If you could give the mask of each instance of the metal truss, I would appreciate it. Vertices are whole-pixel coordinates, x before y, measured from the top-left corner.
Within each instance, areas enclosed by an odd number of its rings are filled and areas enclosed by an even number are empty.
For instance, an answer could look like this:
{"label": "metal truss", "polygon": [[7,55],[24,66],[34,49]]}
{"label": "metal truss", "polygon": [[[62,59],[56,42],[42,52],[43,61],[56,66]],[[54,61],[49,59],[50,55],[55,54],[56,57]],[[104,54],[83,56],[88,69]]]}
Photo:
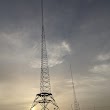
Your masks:
{"label": "metal truss", "polygon": [[39,93],[41,94],[37,94],[35,100],[34,100],[31,108],[29,109],[31,110],[36,106],[39,104],[40,104],[41,108],[41,110],[49,110],[48,105],[49,104],[53,105],[53,110],[60,110],[52,95],[51,93]]}
{"label": "metal truss", "polygon": [[49,73],[48,60],[46,46],[45,34],[44,27],[44,23],[43,8],[43,0],[41,0],[42,17],[42,33],[41,37],[42,35],[41,46],[41,71],[40,86],[40,93],[36,95],[35,100],[34,100],[32,105],[30,109],[31,110],[36,106],[39,104],[40,104],[41,108],[42,106],[41,110],[49,110],[48,104],[49,106],[49,104],[53,105],[53,109],[56,110],[60,110],[56,102],[55,103],[55,99],[54,99],[52,94],[51,93],[50,78]]}

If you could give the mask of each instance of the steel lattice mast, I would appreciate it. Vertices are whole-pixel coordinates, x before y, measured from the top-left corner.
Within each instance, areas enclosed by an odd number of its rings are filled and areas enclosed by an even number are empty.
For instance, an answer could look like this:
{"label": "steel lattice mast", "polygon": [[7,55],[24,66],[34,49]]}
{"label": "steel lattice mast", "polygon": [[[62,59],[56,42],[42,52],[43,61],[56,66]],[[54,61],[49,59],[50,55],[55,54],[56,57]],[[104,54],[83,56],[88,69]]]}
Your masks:
{"label": "steel lattice mast", "polygon": [[44,19],[43,4],[43,0],[41,0],[42,17],[42,33],[41,37],[42,35],[41,46],[41,72],[40,87],[40,93],[36,95],[35,100],[34,100],[32,105],[30,109],[30,110],[39,104],[41,105],[41,110],[49,110],[48,105],[48,104],[52,104],[53,105],[53,109],[55,110],[59,110],[59,108],[53,97],[52,93],[51,93],[50,78],[49,73],[48,60],[46,46],[45,34],[44,25]]}
{"label": "steel lattice mast", "polygon": [[71,65],[70,66],[71,73],[72,83],[73,93],[74,105],[74,109],[72,108],[74,110],[80,110],[80,107],[76,97],[75,86],[74,88],[73,76],[72,72]]}
{"label": "steel lattice mast", "polygon": [[47,55],[46,44],[45,35],[44,26],[44,22],[43,7],[43,0],[41,0],[42,15],[42,33],[41,37],[42,35],[41,48],[41,79],[40,86],[40,90],[41,94],[43,92],[49,92],[50,93],[51,92],[50,85],[50,80],[49,73],[48,62]]}

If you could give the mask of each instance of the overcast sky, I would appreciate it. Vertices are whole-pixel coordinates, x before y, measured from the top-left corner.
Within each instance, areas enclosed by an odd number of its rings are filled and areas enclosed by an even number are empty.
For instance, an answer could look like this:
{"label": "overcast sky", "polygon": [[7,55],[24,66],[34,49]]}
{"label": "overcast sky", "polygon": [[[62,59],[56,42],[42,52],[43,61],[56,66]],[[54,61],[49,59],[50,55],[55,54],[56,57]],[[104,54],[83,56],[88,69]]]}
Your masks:
{"label": "overcast sky", "polygon": [[[110,104],[110,0],[44,0],[45,31],[46,35],[47,47],[49,60],[51,83],[52,93],[55,99],[61,110],[71,110],[71,105],[73,102],[70,68],[70,64],[72,65],[72,69],[73,73],[77,99],[79,103],[82,110],[93,110],[94,104],[96,107],[109,106]],[[41,29],[41,7],[40,0],[0,0],[0,110],[29,110],[30,107],[34,99],[36,94],[40,92],[39,86],[40,84],[40,56]],[[106,108],[96,108],[96,110],[110,110],[110,107]]]}

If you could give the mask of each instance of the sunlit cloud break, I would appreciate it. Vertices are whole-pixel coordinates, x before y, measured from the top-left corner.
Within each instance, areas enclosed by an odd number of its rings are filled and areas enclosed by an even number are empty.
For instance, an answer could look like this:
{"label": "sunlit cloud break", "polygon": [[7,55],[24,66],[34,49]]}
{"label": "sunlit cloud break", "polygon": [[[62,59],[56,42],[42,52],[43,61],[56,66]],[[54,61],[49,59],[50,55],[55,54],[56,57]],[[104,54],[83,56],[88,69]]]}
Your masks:
{"label": "sunlit cloud break", "polygon": [[[60,42],[62,43],[51,44],[51,47],[47,42],[47,46],[48,50],[47,48],[48,54],[49,66],[52,67],[58,64],[59,64],[63,63],[64,59],[65,56],[70,54],[71,52],[71,50],[69,44],[65,41]],[[40,58],[38,57],[39,58],[34,58],[32,62],[31,60],[31,67],[34,68],[39,68],[40,66]]]}
{"label": "sunlit cloud break", "polygon": [[[6,60],[6,59],[10,61],[10,59],[14,59],[13,60],[18,62],[19,63],[20,61],[30,65],[30,67],[35,68],[40,68],[41,56],[41,51],[40,53],[41,49],[40,46],[38,42],[33,42],[32,40],[30,45],[28,44],[28,40],[25,39],[29,39],[29,34],[27,33],[23,34],[23,32],[15,32],[13,33],[9,33],[11,34],[6,33],[2,33],[1,36],[3,36],[1,40],[2,45],[3,43],[2,48],[4,45],[4,49],[1,50],[3,51],[1,55],[2,56],[1,58]],[[58,64],[59,64],[63,63],[64,59],[64,57],[70,54],[71,53],[71,49],[69,45],[66,41],[62,40],[64,41],[57,43],[53,43],[47,42],[47,48],[48,54],[49,66],[52,67]],[[8,44],[6,45],[3,44]],[[8,51],[8,55],[7,53]],[[9,49],[10,48],[12,49]]]}
{"label": "sunlit cloud break", "polygon": [[96,73],[106,73],[110,72],[110,64],[99,64],[101,65],[96,65],[91,69],[90,70],[91,72]]}
{"label": "sunlit cloud break", "polygon": [[102,54],[98,55],[97,60],[100,61],[106,61],[110,59],[110,53],[105,53],[107,54]]}

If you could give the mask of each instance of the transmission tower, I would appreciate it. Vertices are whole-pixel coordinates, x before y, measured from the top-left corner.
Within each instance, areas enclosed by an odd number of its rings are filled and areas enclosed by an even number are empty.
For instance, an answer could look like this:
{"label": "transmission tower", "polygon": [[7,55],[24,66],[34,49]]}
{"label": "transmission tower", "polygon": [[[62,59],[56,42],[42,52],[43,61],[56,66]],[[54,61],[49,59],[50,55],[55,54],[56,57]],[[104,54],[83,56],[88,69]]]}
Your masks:
{"label": "transmission tower", "polygon": [[72,81],[73,94],[73,98],[74,104],[73,103],[74,109],[72,108],[74,110],[80,110],[80,107],[76,97],[75,86],[74,88],[73,76],[71,66],[70,64],[71,75]]}
{"label": "transmission tower", "polygon": [[[41,4],[42,16],[42,33],[41,37],[42,35],[41,46],[41,71],[40,86],[40,93],[38,94],[36,94],[35,100],[34,100],[32,105],[30,109],[31,110],[36,106],[39,104],[41,106],[41,110],[49,110],[49,107],[47,107],[51,104],[53,108],[53,110],[60,110],[54,98],[53,97],[52,93],[51,93],[50,78],[49,73],[48,60],[46,46],[45,34],[44,27],[44,19],[43,4],[43,0],[41,0]],[[52,108],[50,109],[52,110]],[[38,108],[37,110],[39,110]]]}

